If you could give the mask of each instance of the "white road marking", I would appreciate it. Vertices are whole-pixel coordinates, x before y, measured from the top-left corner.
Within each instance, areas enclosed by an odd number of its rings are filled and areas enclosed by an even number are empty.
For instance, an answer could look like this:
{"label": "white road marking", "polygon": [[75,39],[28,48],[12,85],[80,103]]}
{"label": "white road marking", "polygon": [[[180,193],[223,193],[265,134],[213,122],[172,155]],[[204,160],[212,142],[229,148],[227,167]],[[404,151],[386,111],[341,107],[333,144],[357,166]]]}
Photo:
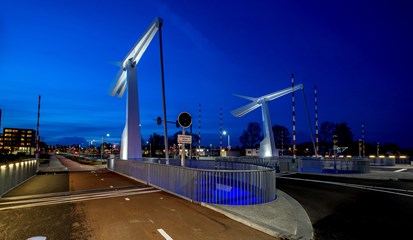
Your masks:
{"label": "white road marking", "polygon": [[169,240],[173,240],[173,238],[172,238],[162,229],[157,229],[157,230],[165,239]]}
{"label": "white road marking", "polygon": [[149,218],[149,223],[150,221],[153,225],[154,223],[154,221],[150,219]]}
{"label": "white road marking", "polygon": [[125,198],[126,202],[127,201],[131,200],[129,198]]}
{"label": "white road marking", "polygon": [[390,188],[374,186],[363,185],[347,183],[334,182],[318,180],[306,179],[295,178],[287,177],[278,177],[281,178],[293,180],[313,182],[329,184],[342,186],[355,188],[373,191],[382,192],[392,194],[409,197],[413,197],[413,195],[411,194],[404,194],[407,193],[413,193],[413,190],[400,189],[394,188]]}
{"label": "white road marking", "polygon": [[401,169],[394,171],[395,172],[400,172],[408,170],[406,169]]}
{"label": "white road marking", "polygon": [[[0,202],[0,211],[12,209],[18,209],[22,208],[42,206],[47,205],[69,203],[99,199],[126,196],[130,196],[135,195],[152,193],[162,191],[154,188],[150,187],[149,188],[133,189],[128,189],[115,191],[111,190],[106,192],[88,193],[58,196],[28,199],[18,200],[11,200],[15,198],[3,198],[4,202]],[[13,206],[7,206],[11,204]]]}

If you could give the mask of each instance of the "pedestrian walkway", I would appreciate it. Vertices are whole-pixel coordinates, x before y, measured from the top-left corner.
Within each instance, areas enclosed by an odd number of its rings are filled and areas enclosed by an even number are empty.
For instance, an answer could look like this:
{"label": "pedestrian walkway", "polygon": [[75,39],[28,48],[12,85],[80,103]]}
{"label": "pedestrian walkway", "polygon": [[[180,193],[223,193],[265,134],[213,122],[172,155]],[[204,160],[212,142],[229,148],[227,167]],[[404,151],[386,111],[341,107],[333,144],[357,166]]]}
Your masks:
{"label": "pedestrian walkway", "polygon": [[39,167],[39,172],[57,172],[66,171],[68,170],[67,167],[62,164],[56,157],[56,155],[52,154],[54,155],[50,155],[50,159],[48,164],[41,164]]}
{"label": "pedestrian walkway", "polygon": [[308,240],[313,239],[313,228],[309,217],[303,207],[294,199],[285,193],[277,189],[277,199],[271,202],[262,204],[252,205],[234,206],[202,203],[203,206],[207,207],[223,214],[230,218],[256,229],[278,238],[287,239],[304,239]]}
{"label": "pedestrian walkway", "polygon": [[39,170],[39,172],[52,172],[71,171],[89,171],[106,168],[106,165],[92,165],[82,164],[69,159],[61,155],[50,155],[50,160],[48,165],[40,165]]}

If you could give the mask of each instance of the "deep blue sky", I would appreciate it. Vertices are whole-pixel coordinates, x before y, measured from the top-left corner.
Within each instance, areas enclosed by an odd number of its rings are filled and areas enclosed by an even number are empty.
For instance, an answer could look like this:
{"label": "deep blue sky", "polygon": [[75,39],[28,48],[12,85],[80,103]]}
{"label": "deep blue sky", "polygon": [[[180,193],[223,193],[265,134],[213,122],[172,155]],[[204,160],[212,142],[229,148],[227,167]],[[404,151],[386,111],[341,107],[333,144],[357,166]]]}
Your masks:
{"label": "deep blue sky", "polygon": [[[0,107],[3,111],[2,127],[36,128],[38,95],[42,96],[40,129],[41,139],[49,144],[61,143],[78,143],[81,138],[100,141],[102,134],[111,133],[109,141],[118,142],[125,122],[125,98],[109,97],[108,90],[119,69],[113,63],[122,60],[157,15],[164,19],[163,36],[167,110],[168,120],[175,120],[181,111],[190,112],[194,119],[194,132],[198,133],[198,104],[202,106],[201,127],[202,144],[219,144],[219,107],[223,108],[223,127],[231,134],[231,145],[236,145],[240,135],[250,121],[261,122],[261,113],[259,109],[241,118],[232,117],[230,111],[249,102],[243,99],[235,97],[234,93],[256,97],[291,86],[291,72],[295,73],[295,81],[304,85],[311,115],[312,126],[314,121],[313,87],[317,83],[319,103],[319,121],[348,122],[357,141],[361,134],[361,122],[365,123],[365,137],[367,142],[396,143],[403,147],[413,147],[412,115],[413,23],[413,2],[397,0],[321,1],[145,1],[100,0],[68,1],[2,1],[0,11]],[[158,38],[156,36],[138,65],[138,74],[143,138],[147,139],[153,132],[163,135],[163,129],[152,120],[162,114],[162,105]],[[291,129],[291,96],[286,96],[269,103],[273,124],[283,125]],[[297,143],[309,140],[309,129],[301,93],[296,93]],[[171,125],[168,131],[171,135],[179,130]]]}

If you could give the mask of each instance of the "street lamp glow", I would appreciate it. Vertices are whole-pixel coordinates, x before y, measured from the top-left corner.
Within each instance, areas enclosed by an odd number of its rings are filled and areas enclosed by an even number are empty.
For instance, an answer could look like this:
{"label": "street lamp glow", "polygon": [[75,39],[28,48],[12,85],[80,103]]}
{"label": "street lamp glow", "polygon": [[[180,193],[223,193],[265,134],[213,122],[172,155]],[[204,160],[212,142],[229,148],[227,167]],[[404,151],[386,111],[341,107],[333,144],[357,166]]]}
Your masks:
{"label": "street lamp glow", "polygon": [[[103,140],[104,136],[102,134],[101,148],[101,160],[103,160],[103,142],[104,138]],[[111,135],[108,133],[107,132],[106,137],[109,137]]]}
{"label": "street lamp glow", "polygon": [[228,150],[232,149],[231,148],[230,143],[230,135],[225,129],[223,132],[224,137],[226,135],[228,135]]}

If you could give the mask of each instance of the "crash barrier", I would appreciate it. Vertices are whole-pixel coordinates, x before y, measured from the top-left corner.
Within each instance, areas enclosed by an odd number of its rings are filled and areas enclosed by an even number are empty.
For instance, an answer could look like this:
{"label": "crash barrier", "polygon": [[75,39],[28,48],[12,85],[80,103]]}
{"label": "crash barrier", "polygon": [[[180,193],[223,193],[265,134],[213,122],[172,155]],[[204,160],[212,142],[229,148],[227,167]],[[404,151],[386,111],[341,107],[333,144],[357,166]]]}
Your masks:
{"label": "crash barrier", "polygon": [[275,170],[265,167],[247,164],[224,162],[197,160],[185,160],[185,167],[177,166],[178,161],[173,160],[168,164],[156,163],[153,159],[149,161],[125,160],[114,160],[114,171],[131,177],[150,185],[195,202],[199,202],[232,205],[241,205],[258,204],[272,201],[276,199],[276,185]]}
{"label": "crash barrier", "polygon": [[28,160],[26,161],[18,162],[5,164],[0,166],[0,197],[4,194],[17,186],[29,178],[36,174],[37,168],[37,160]]}

